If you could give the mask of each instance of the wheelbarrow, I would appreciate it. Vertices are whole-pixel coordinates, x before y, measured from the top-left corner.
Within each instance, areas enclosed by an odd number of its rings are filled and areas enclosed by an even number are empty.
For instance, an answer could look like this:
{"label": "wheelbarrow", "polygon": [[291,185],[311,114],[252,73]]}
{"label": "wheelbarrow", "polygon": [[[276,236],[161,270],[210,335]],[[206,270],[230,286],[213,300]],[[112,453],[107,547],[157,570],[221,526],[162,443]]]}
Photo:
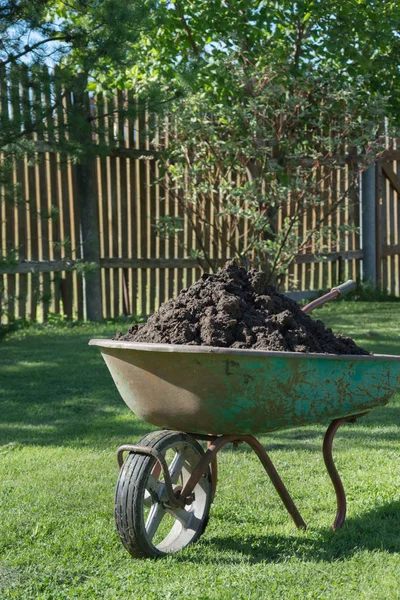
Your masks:
{"label": "wheelbarrow", "polygon": [[[306,525],[266,451],[254,435],[331,420],[324,438],[323,457],[336,493],[337,509],[333,525],[334,531],[342,526],[346,513],[346,499],[343,486],[332,457],[332,446],[335,434],[343,423],[353,422],[376,407],[385,405],[400,384],[400,356],[378,355],[338,355],[284,352],[178,345],[137,343],[99,339],[93,339],[88,344],[98,346],[123,399],[131,410],[143,420],[162,429],[148,434],[136,444],[124,444],[116,451],[120,470],[115,496],[115,521],[122,543],[134,557],[158,557],[180,550],[198,539],[206,527],[217,484],[217,454],[228,443],[246,443],[255,451],[296,526],[305,529]],[[356,283],[349,281],[307,305],[302,309],[306,312],[353,289]],[[207,442],[207,449],[203,449],[200,441]]]}

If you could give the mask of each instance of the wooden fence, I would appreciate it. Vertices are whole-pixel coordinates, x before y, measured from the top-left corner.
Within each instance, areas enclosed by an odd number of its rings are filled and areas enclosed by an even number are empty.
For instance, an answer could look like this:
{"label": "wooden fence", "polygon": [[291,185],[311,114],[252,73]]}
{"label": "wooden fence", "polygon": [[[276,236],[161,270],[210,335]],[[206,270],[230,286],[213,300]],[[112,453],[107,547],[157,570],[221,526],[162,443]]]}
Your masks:
{"label": "wooden fence", "polygon": [[396,296],[400,296],[400,208],[399,204],[400,196],[400,150],[390,148],[382,161],[376,166],[376,278],[381,288]]}
{"label": "wooden fence", "polygon": [[[63,313],[70,317],[114,317],[132,314],[150,314],[163,302],[191,284],[202,272],[198,263],[189,253],[196,245],[192,229],[175,198],[157,184],[158,174],[157,154],[151,146],[147,131],[148,120],[156,117],[145,114],[129,116],[125,108],[135,101],[127,94],[120,92],[110,99],[83,94],[77,89],[67,89],[45,70],[34,86],[29,71],[23,70],[10,81],[0,72],[0,113],[4,122],[12,120],[29,133],[38,160],[32,161],[26,155],[12,160],[13,181],[19,188],[20,200],[8,203],[2,193],[0,209],[0,298],[4,301],[3,320],[16,317],[45,320],[50,313]],[[363,253],[359,233],[342,231],[337,239],[326,239],[328,250],[321,261],[310,252],[298,256],[286,279],[285,286],[305,290],[325,289],[350,277],[360,280]],[[385,288],[399,294],[399,227],[397,162],[393,169],[388,161],[380,168],[391,184],[382,186],[382,197],[379,202],[380,281]],[[91,129],[91,154],[75,163],[65,149],[74,142],[75,117],[87,120],[102,119],[102,126]],[[329,220],[339,225],[360,225],[359,190],[355,190],[342,209],[333,212]],[[183,218],[183,230],[176,238],[162,239],[156,235],[154,224],[157,218],[169,214]],[[217,245],[209,239],[210,256],[221,265],[229,257],[229,249]],[[346,188],[347,172],[342,170],[331,175],[340,179],[335,186],[339,193]],[[304,231],[319,218],[311,209],[302,222]],[[101,265],[91,273],[80,273],[81,262]],[[327,211],[333,202],[331,181],[326,184]],[[94,309],[92,292],[100,281],[101,295]],[[40,104],[53,107],[46,113],[34,114]],[[162,123],[159,135],[168,136],[168,131]],[[34,127],[39,119],[44,127]]]}

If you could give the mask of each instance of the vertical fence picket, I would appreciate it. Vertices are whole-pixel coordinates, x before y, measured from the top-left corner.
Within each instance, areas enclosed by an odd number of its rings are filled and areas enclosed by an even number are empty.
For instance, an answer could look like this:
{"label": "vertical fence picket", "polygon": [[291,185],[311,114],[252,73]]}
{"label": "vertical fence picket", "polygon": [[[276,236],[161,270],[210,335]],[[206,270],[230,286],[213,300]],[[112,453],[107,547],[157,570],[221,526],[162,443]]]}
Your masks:
{"label": "vertical fence picket", "polygon": [[[185,225],[187,226],[187,220],[185,224],[184,199],[185,190],[177,190],[176,196],[175,215],[179,219],[182,226],[181,231],[178,232],[176,236],[177,242],[175,246],[175,252],[174,257],[180,258],[184,257],[185,234]],[[185,269],[178,267],[175,271],[175,277],[176,277],[174,289],[175,297],[184,286]]]}
{"label": "vertical fence picket", "polygon": [[[38,157],[35,157],[35,161],[28,162],[28,175],[29,195],[27,199],[28,203],[29,235],[29,256],[30,260],[39,260],[39,211],[37,195],[37,186],[38,170],[36,162]],[[36,321],[38,317],[40,293],[40,282],[39,275],[33,272],[30,276],[30,301],[29,312],[31,321]],[[27,137],[36,140],[36,134],[33,133],[34,125],[33,100],[34,102],[33,90],[32,73],[30,75],[29,91],[27,95],[27,106],[24,117],[25,130],[33,132]]]}
{"label": "vertical fence picket", "polygon": [[[15,203],[14,191],[9,188],[8,192],[5,188],[4,192],[5,212],[5,250],[6,256],[17,252],[16,234],[17,218],[17,213]],[[8,316],[8,320],[13,320],[16,315],[15,297],[16,293],[16,275],[10,274],[6,276],[6,303]],[[2,105],[1,114],[3,123],[9,125],[13,115],[10,118],[10,111],[11,95],[12,91],[5,80],[2,86]],[[15,170],[13,164],[12,184],[15,185]],[[12,125],[17,126],[16,122]]]}
{"label": "vertical fence picket", "polygon": [[[353,218],[356,230],[354,231],[353,238],[353,249],[356,250],[361,247],[361,238],[360,234],[361,220],[361,216],[360,205],[361,201],[360,180],[361,176],[357,165],[355,163],[354,168],[355,172],[354,177],[356,178],[357,182],[354,193],[353,214]],[[353,272],[355,276],[354,278],[358,284],[361,282],[361,259],[353,259]]]}
{"label": "vertical fence picket", "polygon": [[[155,191],[156,213],[156,220],[165,217],[166,211],[166,194],[162,184],[159,180],[160,178],[160,173],[158,161],[154,159],[153,164],[154,179],[157,183]],[[158,291],[159,295],[158,300],[158,305],[160,305],[166,301],[166,279],[167,269],[160,268],[158,271]],[[165,236],[157,236],[157,255],[162,259],[166,259],[166,241]],[[163,133],[161,129],[160,121],[157,119],[156,128],[155,141],[156,149],[158,150],[161,142],[160,137]],[[165,135],[163,139],[164,145],[166,142]]]}
{"label": "vertical fence picket", "polygon": [[[389,180],[385,177],[383,182],[382,189],[381,219],[379,224],[381,232],[380,234],[381,240],[381,247],[388,247],[387,233],[387,229],[386,225],[387,221],[387,210],[388,198],[390,187]],[[383,255],[381,261],[381,288],[383,291],[387,290],[388,284],[388,257],[385,255]]]}
{"label": "vertical fence picket", "polygon": [[[108,120],[106,116],[108,109],[108,104],[106,98],[100,94],[96,96],[97,126],[97,142],[99,145],[99,155],[97,163],[97,172],[99,195],[99,218],[101,230],[100,231],[100,250],[102,258],[111,257],[109,231],[110,229],[108,203],[109,198],[108,189],[108,164],[109,160],[106,154],[108,145],[110,144],[108,134]],[[110,270],[102,269],[102,293],[103,315],[106,319],[111,317],[111,299]]]}
{"label": "vertical fence picket", "polygon": [[[165,175],[165,213],[170,216],[174,216],[174,194],[175,190],[168,175]],[[166,292],[167,298],[172,298],[174,294],[174,280],[175,272],[173,268],[167,268]],[[168,147],[170,140],[169,141],[170,132],[174,130],[174,123],[172,117],[167,117],[165,124],[165,145]],[[174,255],[175,239],[171,236],[167,236],[166,241],[166,256],[171,259]]]}
{"label": "vertical fence picket", "polygon": [[[120,200],[118,178],[118,159],[115,155],[111,155],[109,159],[110,165],[110,169],[109,173],[110,181],[109,191],[110,195],[110,209],[111,223],[110,234],[112,245],[112,258],[118,258],[119,254],[120,220]],[[112,315],[115,319],[120,313],[120,288],[119,269],[114,267],[111,271],[112,275]],[[109,123],[110,135],[112,135],[112,143],[113,147],[118,147],[118,137],[117,104],[115,96],[109,101]]]}
{"label": "vertical fence picket", "polygon": [[[142,201],[141,170],[141,161],[136,157],[132,162],[132,166],[134,174],[135,222],[135,233],[134,256],[139,258],[142,257]],[[143,297],[142,299],[143,276],[142,269],[135,269],[136,287],[136,299],[137,313],[144,314],[142,306]],[[132,124],[133,128],[133,133],[134,149],[139,150],[141,146],[140,133],[140,126],[138,101],[136,99],[135,102],[136,113]]]}
{"label": "vertical fence picket", "polygon": [[[46,161],[48,161],[48,152],[41,152],[36,171],[37,179],[36,193],[38,213],[38,232],[39,256],[40,260],[48,261],[50,257],[49,247],[50,243],[50,234],[49,193],[47,182],[47,174]],[[36,140],[42,143],[46,141],[45,137],[46,131],[45,123],[46,109],[44,102],[44,88],[46,80],[47,67],[36,71],[34,79],[33,95],[34,105],[33,107],[36,124]],[[49,311],[51,295],[50,274],[46,272],[39,275],[40,285],[40,297],[42,308],[42,320],[47,321]]]}
{"label": "vertical fence picket", "polygon": [[[154,174],[154,159],[150,158],[146,161],[147,191],[146,189],[147,201],[147,207],[148,223],[147,228],[149,240],[149,256],[153,258],[159,257],[158,248],[158,242],[155,231],[154,226],[156,218],[156,192]],[[156,302],[158,302],[157,275],[157,269],[153,268],[149,270],[149,287],[148,291],[149,309],[149,314],[153,313],[156,309]],[[152,150],[150,142],[154,134],[155,128],[155,116],[146,111],[147,138],[146,143],[146,149]]]}
{"label": "vertical fence picket", "polygon": [[[27,255],[26,240],[26,191],[27,183],[25,179],[25,159],[19,156],[15,156],[13,163],[13,183],[15,187],[14,202],[14,213],[15,225],[14,238],[19,261],[25,260]],[[20,132],[24,129],[23,116],[23,100],[21,87],[22,75],[22,70],[14,64],[10,70],[10,94],[11,116],[16,132]],[[18,317],[25,318],[26,314],[27,286],[27,274],[19,274],[15,276],[15,290],[16,296],[15,309],[18,308]]]}
{"label": "vertical fence picket", "polygon": [[[140,216],[140,258],[149,258],[148,245],[148,222],[147,199],[147,161],[138,159],[139,181],[139,194]],[[140,268],[140,305],[142,314],[148,314],[148,307],[147,303],[148,295],[148,268]],[[144,106],[139,106],[138,133],[138,140],[140,144],[139,148],[143,149],[147,149],[146,124],[146,118]]]}
{"label": "vertical fence picket", "polygon": [[[61,257],[60,246],[60,226],[61,210],[58,180],[57,155],[55,149],[56,140],[55,129],[56,125],[55,120],[56,117],[55,110],[48,110],[46,117],[46,130],[47,138],[50,148],[46,163],[46,170],[48,194],[48,211],[51,216],[49,220],[49,259],[58,261]],[[55,83],[55,77],[46,68],[44,80],[44,99],[47,107],[55,106],[56,96],[54,87]],[[52,274],[51,288],[52,296],[52,308],[55,313],[60,313],[60,273],[56,272]]]}
{"label": "vertical fence picket", "polygon": [[[6,254],[6,231],[5,227],[6,223],[4,193],[4,186],[0,181],[0,256],[3,261]],[[0,125],[4,127],[4,108],[7,102],[6,99],[7,83],[5,66],[0,65]],[[0,324],[6,321],[5,307],[6,297],[6,275],[0,274]],[[4,163],[4,155],[0,148],[0,162]]]}
{"label": "vertical fence picket", "polygon": [[[303,220],[303,237],[305,237],[310,229],[312,217],[312,209],[308,200],[307,199],[307,204],[305,208]],[[303,289],[310,289],[311,277],[311,263],[304,263],[302,290]],[[308,252],[310,252],[312,245],[312,239],[309,244]]]}
{"label": "vertical fence picket", "polygon": [[[390,186],[388,196],[388,211],[387,234],[387,240],[388,246],[395,246],[395,205],[396,199],[395,197],[396,193],[393,187],[394,186]],[[389,278],[388,285],[388,290],[390,294],[395,294],[396,282],[395,254],[388,256],[388,272]]]}
{"label": "vertical fence picket", "polygon": [[[400,206],[399,208],[400,196],[396,190],[395,194],[394,209],[394,221],[393,225],[394,229],[394,235],[393,244],[398,247],[400,239]],[[395,285],[392,293],[399,297],[400,293],[400,257],[398,253],[394,257],[395,264],[394,265],[395,281]],[[399,178],[400,171],[399,168],[399,164],[397,160],[393,160],[393,167],[397,177]],[[393,148],[397,149],[397,144],[395,143]]]}
{"label": "vertical fence picket", "polygon": [[[32,203],[35,187],[35,175],[33,166],[29,156],[26,153],[23,162],[24,175],[23,204],[21,212],[21,219],[23,223],[25,240],[24,254],[26,259],[30,260],[37,258],[37,254],[34,250],[35,246],[35,242],[32,238],[33,234],[32,229]],[[24,65],[20,65],[20,75],[21,113],[23,128],[27,139],[32,139],[32,134],[31,129],[32,123],[31,108],[30,85],[30,74],[28,68]],[[25,298],[25,306],[23,310],[25,317],[35,320],[37,310],[36,297],[34,289],[34,276],[31,274],[25,276],[25,281],[20,277]]]}
{"label": "vertical fence picket", "polygon": [[376,229],[375,233],[376,241],[376,276],[379,287],[381,287],[382,265],[382,230],[381,226],[382,212],[383,179],[382,166],[382,162],[380,161],[375,164],[375,190],[376,206],[375,204],[376,212]]}
{"label": "vertical fence picket", "polygon": [[[137,206],[136,183],[136,173],[135,160],[130,157],[127,161],[128,170],[127,175],[128,201],[128,258],[137,258]],[[126,127],[127,128],[126,135],[127,147],[135,149],[135,136],[136,126],[135,122],[136,110],[136,104],[132,91],[128,91],[127,96],[127,106],[129,111],[127,116]],[[138,311],[137,306],[138,284],[137,269],[131,269],[128,270],[129,301],[130,299],[131,314],[136,315]]]}
{"label": "vertical fence picket", "polygon": [[[57,154],[58,194],[60,211],[59,215],[59,235],[60,245],[59,256],[63,259],[70,259],[72,250],[72,217],[70,209],[72,193],[70,176],[70,161],[66,151],[68,140],[68,134],[67,129],[68,125],[67,106],[67,91],[62,83],[60,68],[54,69],[54,93],[56,109],[56,141],[59,145],[59,150]],[[68,270],[60,273],[59,285],[63,311],[63,313],[68,319],[72,319],[73,315],[73,276],[72,271]]]}
{"label": "vertical fence picket", "polygon": [[[128,231],[128,188],[127,184],[128,178],[127,167],[128,159],[123,156],[119,157],[119,184],[120,206],[120,225],[119,258],[128,258],[129,254],[128,247],[129,238]],[[119,90],[117,94],[118,122],[118,144],[120,148],[126,148],[128,140],[126,134],[126,105],[125,94]],[[125,316],[131,313],[130,305],[129,278],[127,269],[120,269],[121,288],[122,298],[122,312]]]}

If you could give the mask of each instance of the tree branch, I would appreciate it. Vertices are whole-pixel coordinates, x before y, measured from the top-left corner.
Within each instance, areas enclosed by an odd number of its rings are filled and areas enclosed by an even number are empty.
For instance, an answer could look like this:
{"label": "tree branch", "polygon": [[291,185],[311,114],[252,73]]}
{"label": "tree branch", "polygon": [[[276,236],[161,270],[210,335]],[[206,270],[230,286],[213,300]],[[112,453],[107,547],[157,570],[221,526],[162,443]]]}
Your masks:
{"label": "tree branch", "polygon": [[182,24],[188,40],[196,56],[200,55],[199,49],[194,39],[190,28],[185,18],[183,10],[179,0],[175,0],[174,3],[180,20]]}
{"label": "tree branch", "polygon": [[310,29],[310,26],[306,27],[305,28],[304,23],[298,23],[297,28],[297,35],[292,56],[292,63],[296,71],[299,67],[300,58],[303,50],[302,44],[303,40],[307,35]]}
{"label": "tree branch", "polygon": [[24,46],[24,50],[16,54],[9,54],[7,59],[3,61],[0,60],[0,66],[5,66],[32,52],[42,45],[49,43],[53,41],[68,41],[71,39],[69,35],[62,36],[56,36],[44,39],[39,41],[32,45],[28,45]]}

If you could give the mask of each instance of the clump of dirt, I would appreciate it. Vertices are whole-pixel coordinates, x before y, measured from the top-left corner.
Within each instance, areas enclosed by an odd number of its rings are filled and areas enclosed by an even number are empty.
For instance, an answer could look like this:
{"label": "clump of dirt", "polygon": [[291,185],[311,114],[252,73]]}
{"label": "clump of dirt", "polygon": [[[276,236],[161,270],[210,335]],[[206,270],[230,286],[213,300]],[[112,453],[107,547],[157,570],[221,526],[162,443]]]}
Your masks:
{"label": "clump of dirt", "polygon": [[138,342],[197,345],[264,350],[340,354],[370,354],[358,346],[352,339],[334,333],[319,320],[315,320],[303,312],[296,302],[280,293],[266,283],[265,273],[254,270],[248,271],[232,260],[216,274],[203,274],[200,279],[187,289],[183,289],[175,300],[168,301],[143,324],[134,324],[124,336],[118,331],[115,340]]}

